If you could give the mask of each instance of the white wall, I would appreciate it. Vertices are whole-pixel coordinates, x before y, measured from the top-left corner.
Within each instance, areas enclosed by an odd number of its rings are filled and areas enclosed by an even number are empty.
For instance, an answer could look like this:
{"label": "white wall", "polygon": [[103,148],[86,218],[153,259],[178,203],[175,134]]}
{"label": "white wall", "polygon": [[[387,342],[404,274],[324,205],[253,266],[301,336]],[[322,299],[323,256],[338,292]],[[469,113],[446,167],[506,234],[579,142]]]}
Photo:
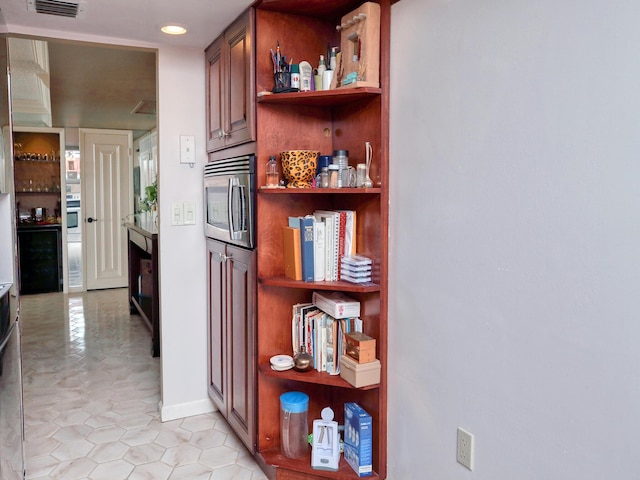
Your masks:
{"label": "white wall", "polygon": [[[391,103],[391,240],[389,404],[389,478],[516,480],[638,478],[635,439],[640,423],[640,103],[640,9],[637,2],[546,0],[402,0],[393,7]],[[475,470],[470,472],[455,462],[456,428],[461,425],[475,435]]]}
{"label": "white wall", "polygon": [[[206,293],[206,249],[203,230],[203,215],[202,170],[206,161],[205,128],[205,64],[203,51],[198,49],[160,48],[158,72],[159,93],[158,112],[159,165],[160,267],[162,392],[162,416],[164,420],[205,412],[214,409],[207,395]],[[171,226],[171,204],[186,201],[195,203],[197,224],[189,226]],[[179,135],[195,135],[196,163],[194,168],[179,162]]]}

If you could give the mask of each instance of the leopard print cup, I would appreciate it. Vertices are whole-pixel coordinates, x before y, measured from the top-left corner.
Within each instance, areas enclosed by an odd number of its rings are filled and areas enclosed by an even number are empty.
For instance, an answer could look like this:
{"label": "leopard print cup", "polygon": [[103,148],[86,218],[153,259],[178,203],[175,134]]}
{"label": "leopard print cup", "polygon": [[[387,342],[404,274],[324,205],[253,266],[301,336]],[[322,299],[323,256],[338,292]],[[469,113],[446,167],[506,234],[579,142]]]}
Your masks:
{"label": "leopard print cup", "polygon": [[281,162],[284,176],[287,181],[287,188],[310,188],[316,172],[317,161],[320,153],[319,151],[303,150],[290,150],[281,152]]}

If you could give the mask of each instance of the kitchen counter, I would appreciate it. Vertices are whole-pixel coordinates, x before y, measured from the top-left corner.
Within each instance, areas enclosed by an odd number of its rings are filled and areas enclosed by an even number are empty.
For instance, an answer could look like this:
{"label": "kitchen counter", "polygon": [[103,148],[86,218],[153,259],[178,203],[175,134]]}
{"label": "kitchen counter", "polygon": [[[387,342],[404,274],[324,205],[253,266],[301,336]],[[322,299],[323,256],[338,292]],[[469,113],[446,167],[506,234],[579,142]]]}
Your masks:
{"label": "kitchen counter", "polygon": [[144,229],[142,225],[133,223],[124,223],[128,233],[129,286],[130,312],[139,314],[151,332],[152,339],[151,344],[151,353],[155,357],[160,355],[159,304],[158,271],[158,236],[156,227],[152,224],[143,225],[148,229]]}

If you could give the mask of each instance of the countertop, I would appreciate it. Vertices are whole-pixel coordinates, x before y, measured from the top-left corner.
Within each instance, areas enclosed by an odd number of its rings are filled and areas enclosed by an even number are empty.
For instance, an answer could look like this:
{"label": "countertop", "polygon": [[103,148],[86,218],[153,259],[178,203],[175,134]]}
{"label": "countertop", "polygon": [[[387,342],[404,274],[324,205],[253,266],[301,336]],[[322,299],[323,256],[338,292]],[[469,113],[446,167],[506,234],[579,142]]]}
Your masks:
{"label": "countertop", "polygon": [[150,237],[158,234],[158,229],[154,222],[136,219],[134,222],[125,222],[124,225],[127,228],[135,231],[145,236]]}
{"label": "countertop", "polygon": [[62,228],[62,224],[58,223],[49,224],[45,223],[40,224],[21,224],[17,225],[17,229],[20,233],[20,231],[40,231],[50,229],[54,229],[58,230]]}

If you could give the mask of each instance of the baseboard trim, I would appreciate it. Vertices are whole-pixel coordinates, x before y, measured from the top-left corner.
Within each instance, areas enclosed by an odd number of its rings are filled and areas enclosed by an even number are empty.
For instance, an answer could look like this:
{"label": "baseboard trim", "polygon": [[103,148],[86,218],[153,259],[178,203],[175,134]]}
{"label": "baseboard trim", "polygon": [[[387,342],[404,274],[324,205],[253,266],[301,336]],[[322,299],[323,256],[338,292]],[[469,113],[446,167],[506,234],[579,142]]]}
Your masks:
{"label": "baseboard trim", "polygon": [[209,398],[205,399],[168,406],[163,405],[160,401],[159,405],[161,420],[163,422],[217,411],[217,409],[211,401]]}

